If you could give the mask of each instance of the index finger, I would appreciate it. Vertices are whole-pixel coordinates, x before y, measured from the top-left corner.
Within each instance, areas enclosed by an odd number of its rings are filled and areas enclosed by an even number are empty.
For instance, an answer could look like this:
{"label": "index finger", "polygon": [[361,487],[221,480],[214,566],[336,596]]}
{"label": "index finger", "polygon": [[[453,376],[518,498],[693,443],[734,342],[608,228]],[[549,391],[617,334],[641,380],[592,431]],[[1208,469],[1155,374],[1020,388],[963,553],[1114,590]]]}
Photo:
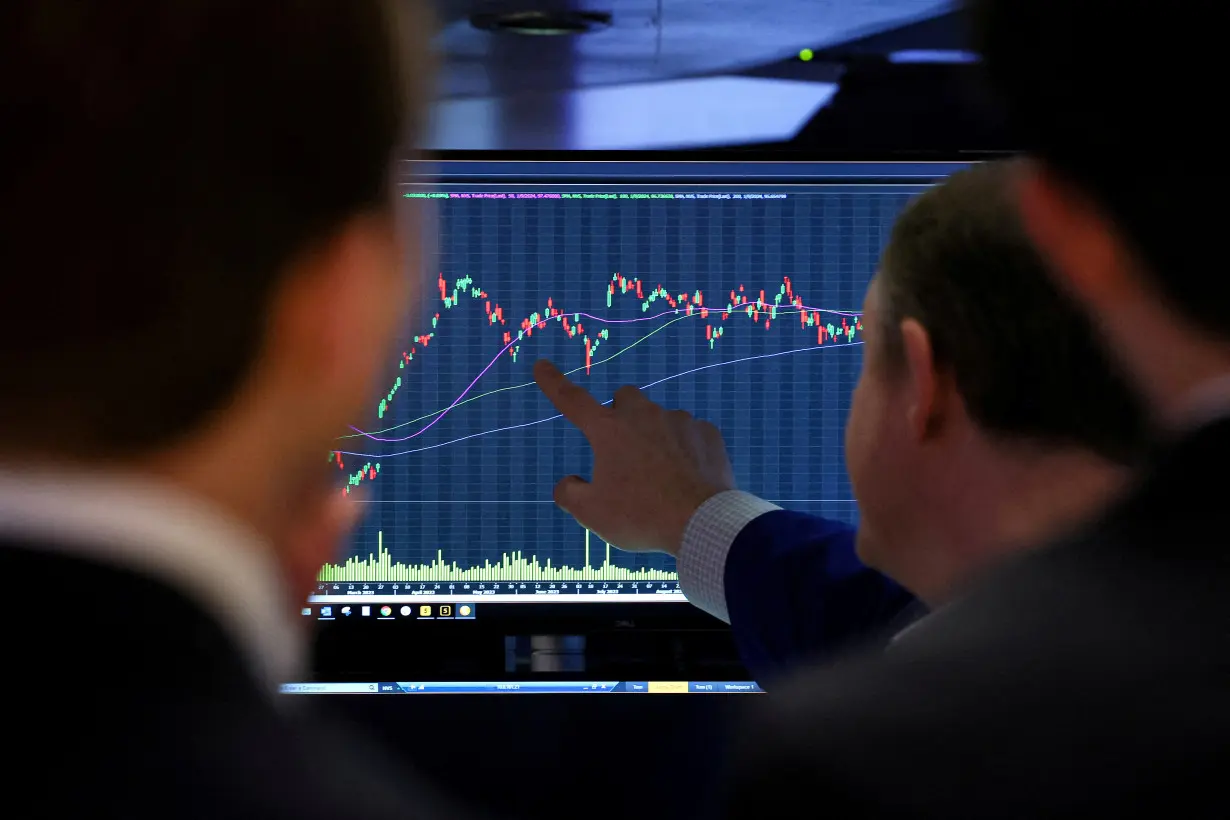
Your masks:
{"label": "index finger", "polygon": [[535,363],[533,373],[536,383],[556,409],[570,422],[584,432],[587,426],[603,412],[603,406],[583,388],[570,381],[554,364],[546,360],[540,360]]}

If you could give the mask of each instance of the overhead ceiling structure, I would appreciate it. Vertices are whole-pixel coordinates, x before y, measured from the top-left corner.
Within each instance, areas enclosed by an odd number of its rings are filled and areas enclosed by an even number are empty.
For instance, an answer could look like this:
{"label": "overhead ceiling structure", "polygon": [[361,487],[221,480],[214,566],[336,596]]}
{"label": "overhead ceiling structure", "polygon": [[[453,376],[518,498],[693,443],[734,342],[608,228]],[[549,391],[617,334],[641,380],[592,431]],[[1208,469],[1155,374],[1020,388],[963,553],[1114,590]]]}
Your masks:
{"label": "overhead ceiling structure", "polygon": [[951,11],[951,0],[437,0],[437,13],[443,25],[437,37],[440,70],[430,149],[592,149],[653,148],[732,144],[782,139],[799,128],[836,90],[832,83],[743,76],[759,66],[791,57],[806,48],[819,51],[841,43]]}

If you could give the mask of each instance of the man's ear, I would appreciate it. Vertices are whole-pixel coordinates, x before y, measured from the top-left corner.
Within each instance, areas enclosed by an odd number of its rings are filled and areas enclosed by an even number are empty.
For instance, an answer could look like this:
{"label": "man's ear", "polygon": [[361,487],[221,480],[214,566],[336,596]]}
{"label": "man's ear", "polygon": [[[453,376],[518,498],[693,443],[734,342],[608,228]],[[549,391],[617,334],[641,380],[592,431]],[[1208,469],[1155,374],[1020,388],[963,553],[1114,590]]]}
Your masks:
{"label": "man's ear", "polygon": [[943,420],[943,412],[941,391],[944,387],[936,370],[930,336],[924,327],[915,319],[907,318],[901,321],[900,330],[904,359],[907,396],[906,409],[909,427],[919,441],[934,435]]}
{"label": "man's ear", "polygon": [[1124,254],[1118,242],[1113,224],[1090,199],[1046,166],[1035,161],[1020,163],[1017,181],[1019,206],[1024,226],[1060,284],[1082,303],[1102,303],[1115,298],[1127,282],[1129,267],[1124,264]]}

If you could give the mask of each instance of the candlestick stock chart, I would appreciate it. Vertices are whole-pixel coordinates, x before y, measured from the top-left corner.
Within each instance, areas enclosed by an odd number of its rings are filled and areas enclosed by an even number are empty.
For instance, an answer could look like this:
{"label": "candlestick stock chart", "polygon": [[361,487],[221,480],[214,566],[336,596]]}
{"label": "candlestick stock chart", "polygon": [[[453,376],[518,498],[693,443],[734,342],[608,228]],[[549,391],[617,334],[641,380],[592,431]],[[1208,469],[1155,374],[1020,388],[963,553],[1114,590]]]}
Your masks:
{"label": "candlestick stock chart", "polygon": [[365,514],[339,562],[322,568],[320,579],[331,582],[542,582],[623,581],[674,582],[675,566],[668,556],[625,553],[584,530],[551,503],[552,485],[566,473],[588,474],[590,455],[583,437],[560,417],[531,381],[533,361],[548,357],[604,402],[623,384],[638,384],[655,401],[713,421],[725,436],[740,487],[793,508],[852,521],[856,514],[845,475],[841,433],[861,361],[861,301],[893,220],[910,195],[899,190],[829,192],[811,189],[774,198],[648,198],[438,199],[436,255],[416,316],[396,357],[390,358],[386,388],[372,398],[371,423],[342,434],[324,457],[336,466],[340,490],[364,505]]}

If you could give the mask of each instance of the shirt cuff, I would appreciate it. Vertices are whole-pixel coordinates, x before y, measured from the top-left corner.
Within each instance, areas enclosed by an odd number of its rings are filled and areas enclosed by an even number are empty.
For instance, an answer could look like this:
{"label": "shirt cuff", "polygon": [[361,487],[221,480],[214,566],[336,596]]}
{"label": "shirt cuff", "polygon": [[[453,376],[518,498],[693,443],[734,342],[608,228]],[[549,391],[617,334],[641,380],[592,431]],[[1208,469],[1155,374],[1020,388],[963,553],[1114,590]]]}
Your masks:
{"label": "shirt cuff", "polygon": [[681,589],[690,603],[729,624],[725,590],[725,567],[728,554],[740,532],[753,520],[780,507],[748,493],[736,490],[729,490],[715,495],[702,504],[692,516],[685,530],[677,561]]}

